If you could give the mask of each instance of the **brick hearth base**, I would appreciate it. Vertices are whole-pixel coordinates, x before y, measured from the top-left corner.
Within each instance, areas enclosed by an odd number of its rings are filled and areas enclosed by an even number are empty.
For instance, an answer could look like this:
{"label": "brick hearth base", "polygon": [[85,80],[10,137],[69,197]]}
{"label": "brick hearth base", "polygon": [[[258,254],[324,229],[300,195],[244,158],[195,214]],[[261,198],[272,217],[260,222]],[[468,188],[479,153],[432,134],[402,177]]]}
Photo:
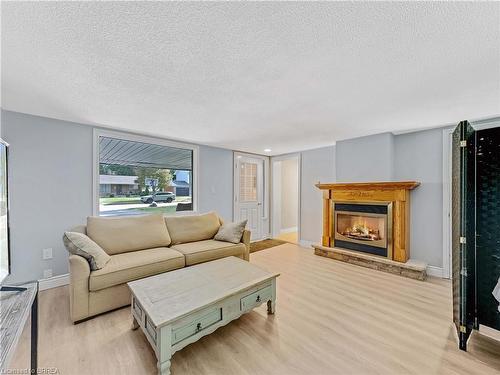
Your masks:
{"label": "brick hearth base", "polygon": [[352,264],[402,276],[418,280],[426,280],[426,263],[410,260],[404,263],[394,261],[384,258],[342,249],[327,247],[316,244],[312,246],[316,255],[330,258]]}

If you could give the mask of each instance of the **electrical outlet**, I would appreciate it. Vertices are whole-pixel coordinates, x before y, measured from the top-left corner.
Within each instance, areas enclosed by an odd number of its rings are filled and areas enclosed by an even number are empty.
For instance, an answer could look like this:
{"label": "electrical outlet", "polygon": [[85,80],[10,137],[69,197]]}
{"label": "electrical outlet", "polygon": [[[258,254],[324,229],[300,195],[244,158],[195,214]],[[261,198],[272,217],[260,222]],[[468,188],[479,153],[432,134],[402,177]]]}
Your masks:
{"label": "electrical outlet", "polygon": [[52,269],[45,269],[43,272],[43,278],[46,279],[47,279],[52,277]]}
{"label": "electrical outlet", "polygon": [[47,249],[42,249],[42,259],[44,260],[48,260],[53,258],[53,253],[52,248],[45,248]]}

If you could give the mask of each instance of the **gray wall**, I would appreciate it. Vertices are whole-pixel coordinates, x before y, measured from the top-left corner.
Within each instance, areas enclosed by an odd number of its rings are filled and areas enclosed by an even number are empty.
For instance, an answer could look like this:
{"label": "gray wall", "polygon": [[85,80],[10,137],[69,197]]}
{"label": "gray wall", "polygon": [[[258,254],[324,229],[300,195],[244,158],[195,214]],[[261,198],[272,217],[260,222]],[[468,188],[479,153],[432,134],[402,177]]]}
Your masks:
{"label": "gray wall", "polygon": [[421,182],[420,186],[411,192],[411,258],[422,260],[433,266],[442,267],[443,263],[443,168],[442,162],[443,144],[443,128],[394,136],[395,145],[394,174],[395,180],[415,180]]}
{"label": "gray wall", "polygon": [[199,157],[199,176],[200,182],[198,196],[199,202],[198,211],[203,212],[216,211],[223,219],[231,221],[233,216],[233,151],[224,149],[206,146],[200,146]]}
{"label": "gray wall", "polygon": [[417,180],[421,182],[420,186],[411,193],[412,200],[411,207],[411,258],[427,262],[431,266],[442,267],[442,221],[443,217],[442,196],[443,175],[442,170],[442,128],[423,131],[394,136],[388,133],[337,142],[336,147],[336,179],[340,182]]}
{"label": "gray wall", "polygon": [[[73,225],[83,223],[92,212],[92,127],[84,125],[6,111],[2,111],[2,136],[10,145],[10,191],[12,282],[41,278],[45,269],[52,268],[54,276],[67,273],[67,254],[62,244],[62,233]],[[338,142],[337,146],[333,146],[301,152],[301,241],[320,242],[322,226],[322,193],[313,185],[318,182],[402,180],[417,180],[423,184],[412,193],[412,219],[411,257],[438,267],[442,267],[442,129],[437,129],[395,136],[385,134]],[[233,182],[232,151],[200,145],[199,198],[199,212],[215,210],[226,219],[232,219],[232,188]],[[44,261],[41,257],[41,249],[52,247],[54,259]]]}
{"label": "gray wall", "polygon": [[394,142],[392,133],[384,133],[370,136],[340,141],[336,142],[336,178],[338,182],[355,182],[378,181],[391,181],[393,177]]}
{"label": "gray wall", "polygon": [[[77,224],[85,223],[87,216],[92,215],[92,157],[93,127],[69,122],[6,111],[2,111],[2,133],[6,141],[11,144],[9,165],[10,179],[11,254],[12,274],[9,278],[9,282],[15,282],[42,278],[44,269],[52,268],[54,276],[68,273],[67,253],[62,244],[62,235],[65,230]],[[232,151],[210,147],[200,146],[199,203],[200,212],[215,210],[227,219],[232,219]],[[42,248],[53,248],[53,260],[42,260]]]}
{"label": "gray wall", "polygon": [[331,182],[335,182],[335,146],[331,146],[322,148],[301,152],[301,206],[300,231],[301,241],[320,243],[322,234],[322,192],[314,186],[319,181],[323,183]]}
{"label": "gray wall", "polygon": [[[10,281],[24,281],[42,278],[44,269],[52,269],[54,275],[67,273],[67,253],[62,244],[62,233],[72,226],[85,222],[87,216],[92,214],[92,127],[4,111],[2,115],[3,119],[3,135],[10,144],[9,154],[10,220],[11,252],[11,272]],[[42,248],[53,248],[53,260],[42,260]]]}

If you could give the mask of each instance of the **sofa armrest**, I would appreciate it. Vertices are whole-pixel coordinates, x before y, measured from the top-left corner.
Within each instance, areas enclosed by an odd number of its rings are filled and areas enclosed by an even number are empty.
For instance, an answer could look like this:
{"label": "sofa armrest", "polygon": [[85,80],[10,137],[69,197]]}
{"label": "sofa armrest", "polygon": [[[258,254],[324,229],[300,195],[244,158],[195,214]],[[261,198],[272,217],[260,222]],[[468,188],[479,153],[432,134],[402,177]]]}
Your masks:
{"label": "sofa armrest", "polygon": [[249,261],[250,247],[250,243],[251,233],[249,230],[245,230],[243,233],[241,241],[245,245],[246,251],[245,249],[244,259],[248,261]]}
{"label": "sofa armrest", "polygon": [[70,272],[70,279],[76,281],[83,279],[88,280],[90,276],[90,266],[87,260],[81,256],[72,254],[69,256]]}
{"label": "sofa armrest", "polygon": [[70,317],[73,322],[86,318],[89,314],[89,289],[90,265],[86,259],[77,255],[70,255],[69,258],[70,283],[69,287],[70,303]]}

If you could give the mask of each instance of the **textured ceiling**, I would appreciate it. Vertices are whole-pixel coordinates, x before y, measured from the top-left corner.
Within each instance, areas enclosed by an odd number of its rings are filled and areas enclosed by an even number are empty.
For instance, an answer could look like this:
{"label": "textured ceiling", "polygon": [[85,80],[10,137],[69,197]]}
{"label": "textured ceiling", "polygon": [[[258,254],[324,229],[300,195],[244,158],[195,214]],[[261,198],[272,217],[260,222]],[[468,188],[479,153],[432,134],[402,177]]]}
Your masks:
{"label": "textured ceiling", "polygon": [[10,110],[90,124],[97,124],[206,144],[259,153],[268,147],[275,154],[332,144],[336,140],[388,131],[405,131],[500,114],[500,3],[425,2],[409,3],[280,3],[54,2],[2,2],[2,108]]}

